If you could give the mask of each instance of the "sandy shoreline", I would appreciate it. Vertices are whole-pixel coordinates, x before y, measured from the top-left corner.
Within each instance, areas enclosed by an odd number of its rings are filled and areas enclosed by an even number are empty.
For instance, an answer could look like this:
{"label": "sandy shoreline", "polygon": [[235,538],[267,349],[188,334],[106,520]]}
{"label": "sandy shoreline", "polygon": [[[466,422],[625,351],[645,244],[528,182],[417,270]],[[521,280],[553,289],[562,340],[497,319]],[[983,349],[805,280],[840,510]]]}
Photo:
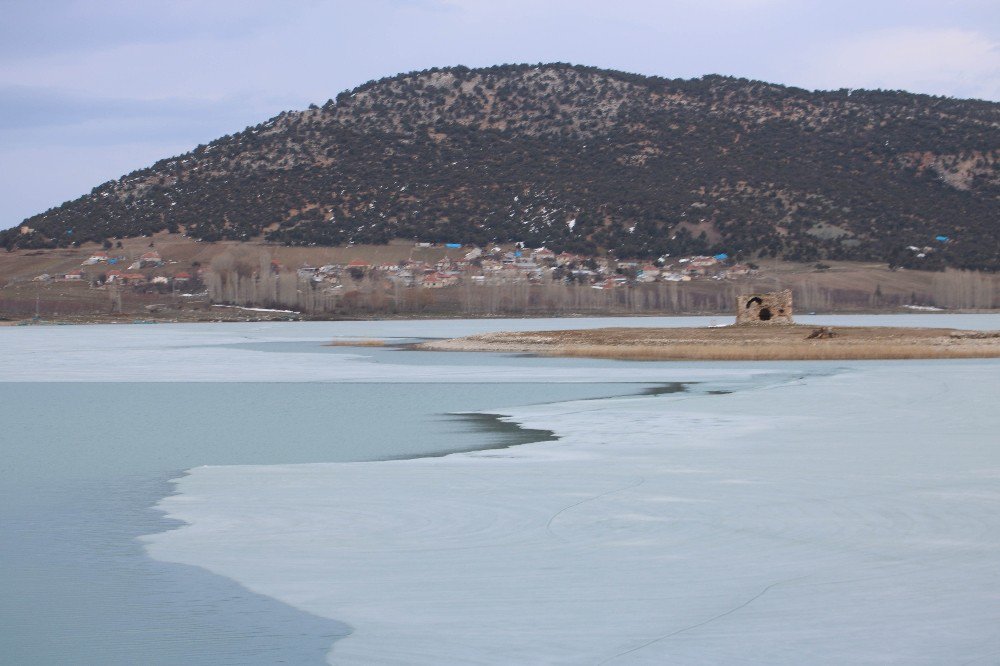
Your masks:
{"label": "sandy shoreline", "polygon": [[1000,331],[963,331],[945,328],[859,327],[832,328],[833,337],[809,338],[818,327],[808,325],[783,326],[730,326],[710,328],[610,328],[583,330],[494,333],[421,343],[415,348],[432,351],[481,351],[634,360],[806,360],[988,358],[1000,357]]}

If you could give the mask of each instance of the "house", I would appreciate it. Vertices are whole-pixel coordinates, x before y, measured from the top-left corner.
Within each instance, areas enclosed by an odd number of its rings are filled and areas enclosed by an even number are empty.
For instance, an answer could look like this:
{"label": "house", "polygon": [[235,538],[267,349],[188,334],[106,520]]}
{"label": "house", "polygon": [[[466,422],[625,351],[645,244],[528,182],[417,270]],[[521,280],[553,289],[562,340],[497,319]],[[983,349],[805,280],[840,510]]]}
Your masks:
{"label": "house", "polygon": [[434,289],[453,285],[457,282],[457,278],[455,276],[451,276],[438,272],[434,272],[421,277],[421,287]]}
{"label": "house", "polygon": [[181,272],[174,275],[173,279],[176,284],[188,283],[191,279],[191,275],[186,272]]}
{"label": "house", "polygon": [[81,265],[94,265],[100,263],[104,263],[108,262],[109,256],[105,251],[96,251],[87,259]]}
{"label": "house", "polygon": [[688,263],[689,268],[694,269],[707,269],[716,265],[719,261],[718,258],[705,256],[696,256],[691,258]]}
{"label": "house", "polygon": [[651,264],[644,264],[638,272],[636,279],[640,282],[648,283],[653,282],[659,277],[660,273],[659,268]]}
{"label": "house", "polygon": [[75,270],[65,274],[64,276],[64,280],[71,281],[78,281],[83,279],[83,272],[79,270]]}
{"label": "house", "polygon": [[717,270],[719,262],[714,257],[700,256],[690,257],[686,262],[684,259],[678,260],[682,263],[686,263],[685,269],[689,275],[696,276],[705,276]]}
{"label": "house", "polygon": [[143,268],[149,266],[159,266],[164,263],[160,255],[155,251],[149,251],[141,255],[138,264],[138,268]]}
{"label": "house", "polygon": [[348,270],[355,269],[360,270],[366,272],[371,268],[371,264],[359,259],[354,259],[348,263],[346,267]]}

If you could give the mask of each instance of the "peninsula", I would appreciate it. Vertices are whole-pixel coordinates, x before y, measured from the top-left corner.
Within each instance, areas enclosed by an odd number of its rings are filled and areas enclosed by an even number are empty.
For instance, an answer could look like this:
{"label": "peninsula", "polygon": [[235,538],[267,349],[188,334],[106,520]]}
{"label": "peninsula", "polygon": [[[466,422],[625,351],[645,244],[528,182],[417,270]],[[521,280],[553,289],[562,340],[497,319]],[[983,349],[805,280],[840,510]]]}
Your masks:
{"label": "peninsula", "polygon": [[844,327],[832,328],[793,324],[781,326],[733,326],[694,328],[604,328],[588,330],[504,332],[425,342],[417,345],[418,349],[437,351],[480,351],[631,360],[807,360],[973,358],[1000,358],[1000,331],[962,331],[944,328],[868,327]]}

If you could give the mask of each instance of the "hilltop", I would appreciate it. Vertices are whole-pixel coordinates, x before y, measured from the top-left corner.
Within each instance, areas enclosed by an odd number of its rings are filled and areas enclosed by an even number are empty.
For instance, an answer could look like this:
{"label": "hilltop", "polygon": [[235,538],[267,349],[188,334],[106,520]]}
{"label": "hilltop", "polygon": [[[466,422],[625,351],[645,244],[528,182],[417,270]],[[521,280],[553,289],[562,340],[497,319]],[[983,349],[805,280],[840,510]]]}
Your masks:
{"label": "hilltop", "polygon": [[261,239],[287,245],[381,244],[396,239],[444,243],[522,242],[559,251],[641,258],[722,251],[737,259],[779,258],[792,261],[861,260],[915,268],[1000,269],[1000,104],[887,91],[846,90],[819,92],[715,75],[687,81],[558,64],[430,69],[374,81],[302,111],[285,112],[268,121],[96,187],[90,194],[25,220],[19,227],[0,233],[0,241],[7,249],[61,247],[169,231],[205,241]]}

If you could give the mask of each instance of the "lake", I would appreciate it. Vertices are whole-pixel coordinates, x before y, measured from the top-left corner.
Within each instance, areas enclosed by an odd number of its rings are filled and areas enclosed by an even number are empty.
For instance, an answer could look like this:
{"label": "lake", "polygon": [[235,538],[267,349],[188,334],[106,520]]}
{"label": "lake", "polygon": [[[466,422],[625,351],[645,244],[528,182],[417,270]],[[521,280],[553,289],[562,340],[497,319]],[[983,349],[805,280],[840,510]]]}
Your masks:
{"label": "lake", "polygon": [[[489,331],[605,326],[709,325],[720,318],[440,321],[0,328],[0,371],[5,462],[0,469],[0,554],[5,593],[0,602],[0,655],[13,663],[361,663],[394,658],[370,647],[390,637],[407,661],[561,659],[604,653],[566,630],[571,620],[608,620],[598,613],[559,612],[532,637],[513,617],[535,618],[524,606],[577,581],[570,567],[550,568],[595,538],[594,524],[576,526],[559,541],[558,522],[547,523],[545,546],[534,543],[535,511],[567,497],[639,492],[589,486],[637,474],[628,464],[656,470],[664,455],[707,473],[765,465],[751,482],[789,480],[773,457],[748,463],[743,452],[691,451],[691,444],[726,426],[751,442],[771,425],[750,412],[731,424],[727,416],[742,400],[773,412],[775,424],[787,418],[787,402],[765,400],[804,383],[810,404],[846,397],[829,383],[867,379],[887,383],[903,397],[920,386],[979,383],[979,394],[954,391],[972,415],[987,411],[996,362],[816,363],[647,363],[418,352],[392,348],[324,347],[327,341],[374,338],[400,342]],[[625,520],[617,554],[642,560],[634,571],[652,590],[665,580],[646,572],[644,545],[701,532],[635,532],[650,517]],[[956,436],[959,458],[984,474],[1000,466],[986,417]],[[1000,328],[997,315],[816,318],[822,322]],[[454,646],[455,618],[481,611],[483,628],[507,621],[524,653],[505,651],[473,631]],[[434,590],[452,596],[475,590],[490,608],[421,609],[438,623],[402,627],[399,619],[436,599]],[[511,573],[489,569],[496,556],[556,573],[557,584],[534,580],[521,592]],[[490,557],[438,557],[414,571],[397,559],[400,552],[481,552]],[[614,558],[600,548],[585,570],[605,577]],[[651,500],[640,495],[614,515],[640,515]],[[930,470],[910,466],[897,472],[901,487]],[[629,633],[611,622],[616,638],[596,632],[605,647]],[[989,558],[996,542],[979,538],[974,547]],[[945,538],[958,541],[976,540],[972,527]],[[671,444],[650,462],[650,447],[665,438]],[[436,562],[452,568],[448,580],[436,580]],[[831,453],[830,469],[856,473]],[[972,495],[988,505],[993,496],[976,486]],[[592,462],[616,450],[614,466]],[[701,505],[689,496],[663,506]],[[537,507],[507,495],[516,491],[535,500]],[[712,533],[711,548],[727,548],[725,540]],[[507,510],[481,500],[505,497]],[[699,509],[682,517],[711,522]],[[474,580],[454,575],[457,569],[478,572]],[[707,655],[705,644],[679,656]],[[749,526],[758,518],[729,510]],[[844,512],[841,530],[858,529]],[[734,489],[749,480],[731,471]],[[592,592],[601,599],[605,583],[594,581]],[[712,496],[711,503],[737,502],[735,497]],[[897,511],[919,523],[910,505]],[[870,415],[852,414],[871,431]],[[803,560],[781,552],[790,568]],[[679,496],[697,489],[678,483]],[[331,533],[353,541],[330,543]],[[975,512],[968,521],[991,522]],[[645,611],[662,612],[662,600]]]}

